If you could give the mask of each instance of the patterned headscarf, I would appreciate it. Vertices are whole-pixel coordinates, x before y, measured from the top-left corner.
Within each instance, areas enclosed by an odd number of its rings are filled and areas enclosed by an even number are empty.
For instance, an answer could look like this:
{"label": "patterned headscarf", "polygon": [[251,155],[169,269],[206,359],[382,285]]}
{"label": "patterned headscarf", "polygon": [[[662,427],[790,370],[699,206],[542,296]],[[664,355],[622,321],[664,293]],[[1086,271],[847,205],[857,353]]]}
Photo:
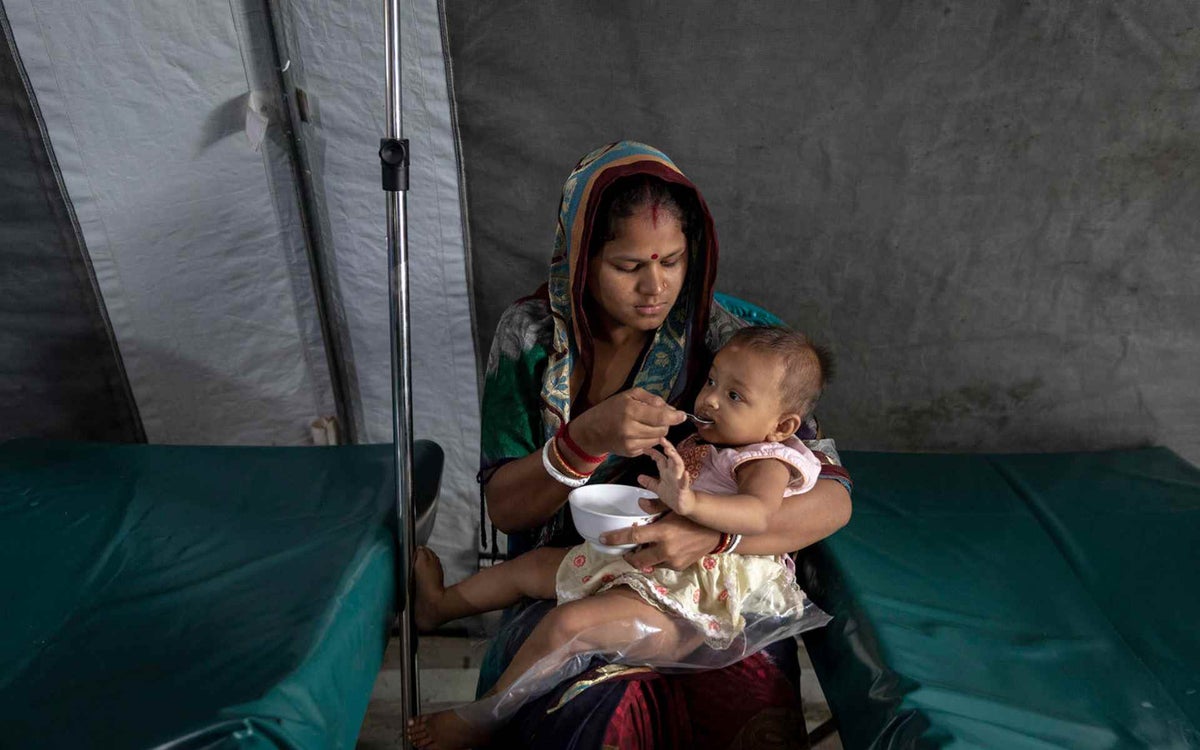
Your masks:
{"label": "patterned headscarf", "polygon": [[548,286],[548,296],[554,323],[552,350],[543,382],[541,413],[544,439],[548,439],[569,416],[574,394],[569,393],[572,371],[578,364],[590,368],[592,357],[592,336],[584,310],[589,256],[599,249],[589,247],[603,193],[618,179],[633,175],[652,175],[668,183],[684,186],[694,193],[702,226],[689,237],[688,276],[676,302],[654,338],[632,385],[668,400],[678,400],[694,383],[696,370],[708,366],[703,357],[688,357],[689,353],[703,353],[718,253],[711,217],[700,193],[664,153],[643,144],[624,140],[593,151],[578,163],[564,185]]}
{"label": "patterned headscarf", "polygon": [[[714,311],[731,320],[729,313],[713,305],[712,293],[717,261],[717,243],[709,211],[698,191],[663,153],[643,144],[626,141],[607,145],[587,155],[578,163],[564,185],[549,280],[538,292],[511,305],[499,321],[489,357],[482,400],[481,485],[504,463],[535,453],[572,414],[571,376],[575,367],[590,367],[593,349],[591,331],[584,309],[591,238],[605,192],[618,178],[648,174],[692,191],[697,214],[689,231],[689,257],[687,277],[675,304],[651,342],[632,383],[677,405],[696,394],[709,363],[710,316]],[[510,539],[510,551],[547,542],[566,525],[565,510],[561,508],[544,526],[518,540]],[[593,481],[615,481],[632,468],[632,460],[613,455],[593,473]]]}

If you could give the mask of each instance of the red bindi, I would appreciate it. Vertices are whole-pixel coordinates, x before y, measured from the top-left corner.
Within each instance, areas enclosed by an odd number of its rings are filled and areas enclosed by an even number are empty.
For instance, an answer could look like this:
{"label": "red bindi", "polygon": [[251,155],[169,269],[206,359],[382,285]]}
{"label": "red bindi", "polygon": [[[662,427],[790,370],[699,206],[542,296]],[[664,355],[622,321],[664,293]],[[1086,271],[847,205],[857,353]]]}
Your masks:
{"label": "red bindi", "polygon": [[659,255],[656,253],[655,253],[651,255],[651,260],[655,260],[658,259]]}

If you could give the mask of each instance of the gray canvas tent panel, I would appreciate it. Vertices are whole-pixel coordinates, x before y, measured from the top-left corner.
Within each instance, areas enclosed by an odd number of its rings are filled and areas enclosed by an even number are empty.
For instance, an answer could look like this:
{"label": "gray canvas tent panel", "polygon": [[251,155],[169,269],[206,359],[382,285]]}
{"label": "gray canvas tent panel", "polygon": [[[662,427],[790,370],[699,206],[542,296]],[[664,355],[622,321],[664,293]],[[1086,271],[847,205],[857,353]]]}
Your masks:
{"label": "gray canvas tent panel", "polygon": [[1200,364],[1200,155],[1194,138],[1200,127],[1200,8],[1193,1],[1140,4],[1102,2],[903,5],[883,1],[650,4],[566,2],[504,6],[449,0],[445,12],[466,171],[474,279],[480,346],[485,352],[503,307],[544,281],[561,185],[575,160],[597,145],[626,137],[665,149],[703,191],[714,214],[722,249],[719,289],[753,300],[833,346],[840,374],[821,405],[822,422],[845,449],[1063,450],[1159,443],[1200,461],[1200,418],[1193,387]]}
{"label": "gray canvas tent panel", "polygon": [[[4,2],[63,173],[66,199],[74,208],[150,442],[229,444],[305,444],[311,420],[338,412],[334,374],[342,380],[343,411],[358,442],[391,441],[385,230],[376,152],[384,124],[382,6],[369,1],[349,4],[237,2],[174,5]],[[456,578],[474,568],[477,521],[477,380],[459,206],[458,173],[437,4],[430,0],[403,6],[405,126],[414,154],[410,228],[414,434],[447,447],[441,519],[432,543],[447,559],[447,574]]]}
{"label": "gray canvas tent panel", "polygon": [[[475,570],[478,521],[478,406],[475,353],[459,197],[457,155],[451,129],[446,67],[437,2],[426,0],[401,6],[405,134],[414,146],[408,198],[413,369],[414,435],[440,443],[447,453],[438,520],[431,543],[442,556],[451,580]],[[382,132],[383,5],[372,2],[333,5],[308,0],[277,5],[290,84],[305,91],[310,107],[309,121],[300,124],[300,141],[314,175],[317,223],[328,232],[325,249],[338,276],[334,292],[345,324],[362,423],[361,442],[391,441],[390,383],[388,369],[387,298],[382,203],[376,154]]]}
{"label": "gray canvas tent panel", "polygon": [[326,362],[316,326],[303,242],[289,200],[277,200],[267,153],[255,151],[247,138],[228,137],[231,125],[242,131],[251,75],[241,53],[245,9],[235,5],[220,15],[198,5],[167,8],[132,3],[80,6],[11,0],[5,4],[20,52],[33,81],[96,272],[149,441],[219,443],[233,439],[251,443],[296,442],[307,434],[306,420],[333,412]]}
{"label": "gray canvas tent panel", "polygon": [[[89,650],[97,639],[72,636],[51,618],[49,636],[16,623],[12,666],[24,678],[7,686],[38,705],[0,722],[23,729],[55,746],[106,736],[119,745],[167,737],[202,722],[204,728],[178,739],[181,746],[216,742],[304,747],[352,746],[392,617],[394,524],[386,445],[323,450],[133,446],[126,462],[110,460],[114,446],[12,442],[7,510],[35,523],[13,548],[36,561],[60,561],[63,526],[102,539],[102,556],[82,549],[72,563],[99,568],[98,581],[129,619],[123,626],[106,620],[94,598],[36,585],[40,578],[13,566],[7,588],[48,596],[7,597],[17,610],[36,619],[48,610],[87,610],[76,622],[111,625],[94,680],[67,680],[29,659],[48,655],[73,674],[71,649]],[[105,303],[124,315],[121,332],[137,343],[147,328],[189,338],[186,369],[143,366],[140,402],[151,407],[157,442],[305,442],[308,419],[328,412],[328,390],[339,358],[318,298],[326,293],[318,249],[331,232],[311,224],[309,174],[288,106],[303,94],[279,76],[289,69],[268,3],[223,3],[182,9],[44,6],[15,8],[19,40],[5,51],[31,50],[34,86],[45,87],[49,126],[71,164],[64,185],[42,191],[64,211],[77,204],[107,256],[100,262],[102,299],[54,278],[42,286],[76,303],[97,335],[118,375],[119,365],[103,325]],[[475,373],[468,307],[453,308],[447,300],[467,301],[464,282],[459,248],[438,248],[430,257],[458,258],[458,270],[441,268],[422,277],[441,324],[424,340],[438,374],[424,380],[434,391],[417,396],[438,429],[450,424],[460,441],[474,416]],[[200,590],[236,609],[239,596],[253,599],[270,625],[261,643],[246,629],[255,618],[191,615],[183,590]],[[459,237],[457,170],[451,167],[439,183],[449,203],[432,216],[446,228],[413,233],[451,243]],[[346,295],[369,305],[370,284],[387,272],[381,229],[359,266],[372,275]],[[180,670],[145,667],[163,647],[183,659],[183,669],[217,667],[231,682],[179,679]],[[436,492],[442,452],[417,445],[415,492]],[[436,10],[410,5],[409,34],[427,35],[442,62]],[[417,69],[417,76],[441,73],[418,102],[449,117],[444,67]],[[380,205],[375,132],[369,136],[358,178]],[[362,53],[366,34],[381,48],[379,22],[366,13],[343,44]],[[270,601],[283,587],[312,607],[314,628],[294,627],[299,608]],[[386,289],[380,280],[376,308],[363,318],[387,341]],[[205,536],[212,570],[197,568],[196,548],[179,534]],[[179,622],[198,626],[191,655],[175,641]],[[147,584],[176,605],[145,594],[142,575],[178,576],[167,585]],[[85,697],[98,689],[132,715],[119,716]],[[451,519],[474,530],[473,491]],[[155,403],[155,387],[190,386],[170,403]],[[260,457],[287,453],[293,464],[247,469]],[[53,230],[46,218],[17,204],[18,220]],[[80,520],[49,512],[65,501],[86,509]],[[321,543],[340,535],[348,556],[330,555]],[[55,449],[95,458],[55,465]],[[380,368],[383,394],[391,393],[386,343]],[[371,505],[366,518],[338,500],[345,496]],[[39,301],[26,294],[13,314],[27,317]],[[86,36],[103,42],[100,51],[71,46]],[[465,335],[451,345],[442,340],[456,321]],[[60,253],[87,264],[79,242]],[[92,117],[108,128],[101,134],[80,131]],[[37,490],[23,483],[23,470],[41,474]],[[337,591],[313,589],[314,581],[342,581]],[[224,375],[236,375],[245,388],[224,390]],[[112,560],[131,582],[107,576]],[[177,686],[208,693],[168,697]],[[93,513],[98,500],[112,500],[111,512]],[[279,389],[293,400],[261,403]],[[224,66],[237,55],[242,80]],[[473,549],[473,532],[454,540]],[[463,421],[444,419],[451,403]],[[438,157],[454,158],[446,138]],[[306,529],[287,529],[297,518],[310,523]],[[150,609],[168,622],[156,630]],[[375,412],[391,416],[387,397]],[[125,345],[125,358],[147,348]],[[72,385],[50,377],[50,389]],[[169,268],[182,278],[158,279]],[[148,269],[156,252],[168,258]],[[246,562],[230,566],[227,552]],[[43,266],[59,258],[42,252]]]}

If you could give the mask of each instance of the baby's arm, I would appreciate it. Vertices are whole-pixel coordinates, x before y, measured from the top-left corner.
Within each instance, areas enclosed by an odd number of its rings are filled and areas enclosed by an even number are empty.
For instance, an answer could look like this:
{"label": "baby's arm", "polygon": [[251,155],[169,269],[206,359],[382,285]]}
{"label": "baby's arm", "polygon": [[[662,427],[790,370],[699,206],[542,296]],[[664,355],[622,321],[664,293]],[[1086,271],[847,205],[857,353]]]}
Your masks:
{"label": "baby's arm", "polygon": [[645,476],[639,477],[639,483],[658,494],[663,503],[676,512],[704,526],[724,533],[753,535],[767,532],[771,518],[781,506],[784,492],[791,478],[790,468],[782,461],[771,459],[760,459],[742,465],[737,471],[738,495],[720,495],[692,490],[689,476],[677,451],[667,440],[662,440],[663,451],[653,449],[649,451],[658,466],[660,476],[658,480]]}

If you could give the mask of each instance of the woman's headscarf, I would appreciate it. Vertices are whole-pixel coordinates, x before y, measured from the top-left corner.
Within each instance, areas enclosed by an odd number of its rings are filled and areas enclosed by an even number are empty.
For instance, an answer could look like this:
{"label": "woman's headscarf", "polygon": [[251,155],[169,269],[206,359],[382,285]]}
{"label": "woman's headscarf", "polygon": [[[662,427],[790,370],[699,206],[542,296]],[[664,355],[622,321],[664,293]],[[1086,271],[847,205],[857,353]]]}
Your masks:
{"label": "woman's headscarf", "polygon": [[687,277],[673,308],[654,336],[632,384],[667,400],[678,399],[695,380],[694,371],[708,364],[688,355],[703,351],[716,271],[718,248],[711,217],[700,193],[665,154],[641,143],[623,141],[602,147],[582,158],[564,184],[548,286],[548,297],[554,325],[552,350],[543,383],[541,412],[544,439],[551,437],[563,420],[569,420],[572,400],[578,395],[570,393],[571,373],[576,366],[591,367],[593,352],[592,332],[584,310],[590,256],[600,249],[590,247],[604,194],[619,178],[649,174],[667,183],[686,187],[693,195],[699,228],[690,233]]}
{"label": "woman's headscarf", "polygon": [[[503,314],[494,339],[484,383],[480,482],[484,483],[499,466],[537,451],[571,415],[572,402],[578,394],[571,393],[571,376],[575,367],[591,367],[593,342],[585,311],[588,262],[599,210],[607,190],[620,178],[648,174],[688,190],[694,197],[693,231],[689,231],[689,260],[686,280],[671,311],[649,345],[631,384],[677,404],[695,394],[710,362],[705,340],[708,331],[718,252],[711,216],[700,193],[664,153],[643,144],[624,140],[590,152],[574,168],[564,185],[548,282],[532,296],[517,302]],[[610,481],[629,468],[629,460],[613,456],[594,473],[594,481]],[[562,511],[536,535],[542,544],[564,525]]]}

